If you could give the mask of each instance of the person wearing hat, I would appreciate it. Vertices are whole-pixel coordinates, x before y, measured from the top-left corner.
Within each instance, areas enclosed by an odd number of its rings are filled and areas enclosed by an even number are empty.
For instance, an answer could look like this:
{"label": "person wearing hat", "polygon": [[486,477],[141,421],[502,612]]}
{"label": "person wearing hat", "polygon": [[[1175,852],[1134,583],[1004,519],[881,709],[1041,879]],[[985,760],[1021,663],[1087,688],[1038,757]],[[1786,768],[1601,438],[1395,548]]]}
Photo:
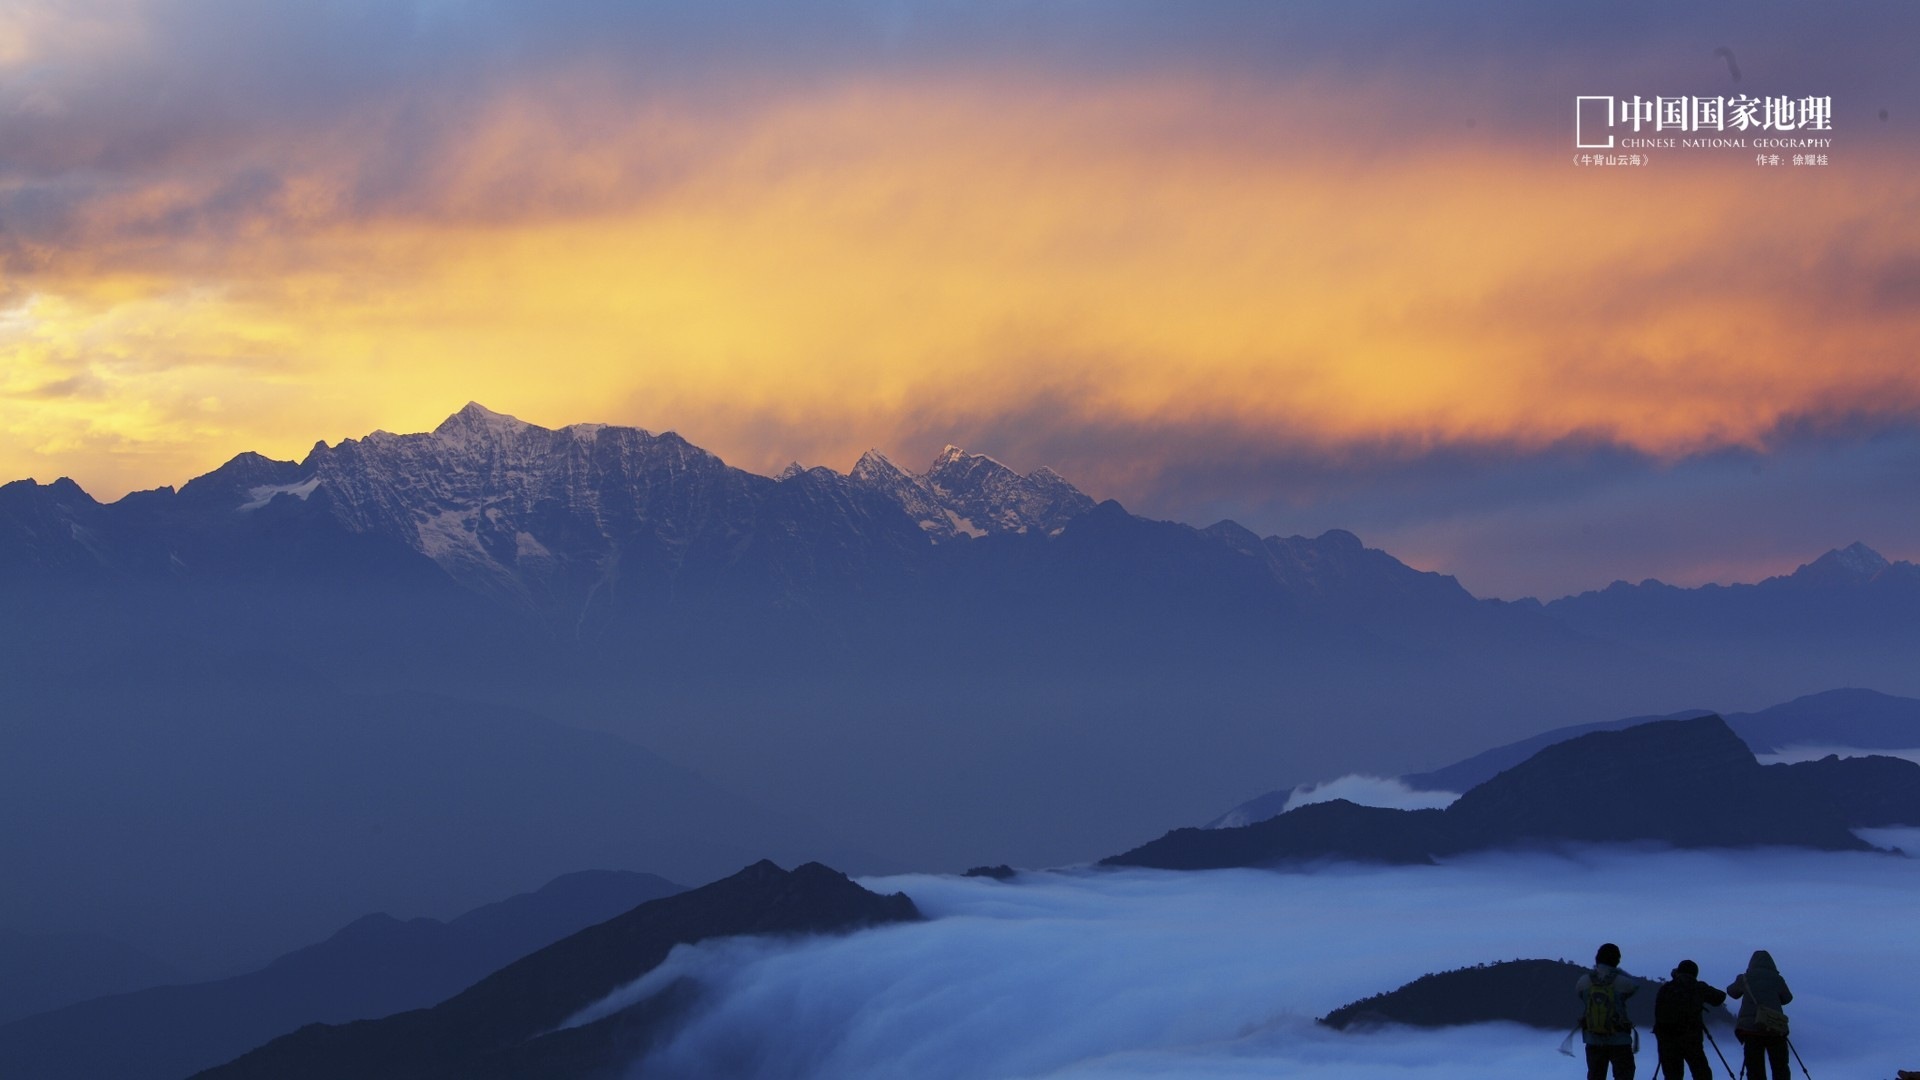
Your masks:
{"label": "person wearing hat", "polygon": [[1575,992],[1582,1002],[1582,1030],[1586,1055],[1588,1080],[1606,1080],[1609,1064],[1616,1080],[1631,1080],[1635,1074],[1636,1035],[1626,1012],[1626,1000],[1639,989],[1639,981],[1618,971],[1621,955],[1619,946],[1606,942],[1597,950],[1593,969],[1576,980]]}
{"label": "person wearing hat", "polygon": [[1752,954],[1748,968],[1727,988],[1728,995],[1741,1001],[1736,1023],[1736,1035],[1743,1047],[1745,1073],[1751,1080],[1764,1080],[1770,1063],[1772,1080],[1790,1080],[1787,1018],[1782,1007],[1792,1001],[1793,996],[1769,952],[1757,949]]}
{"label": "person wearing hat", "polygon": [[1724,1003],[1726,996],[1722,991],[1698,980],[1698,965],[1686,958],[1673,969],[1671,980],[1661,987],[1655,996],[1655,1033],[1659,1064],[1664,1080],[1684,1080],[1685,1070],[1690,1067],[1694,1080],[1710,1080],[1713,1074],[1704,1047],[1705,1023],[1704,1010]]}

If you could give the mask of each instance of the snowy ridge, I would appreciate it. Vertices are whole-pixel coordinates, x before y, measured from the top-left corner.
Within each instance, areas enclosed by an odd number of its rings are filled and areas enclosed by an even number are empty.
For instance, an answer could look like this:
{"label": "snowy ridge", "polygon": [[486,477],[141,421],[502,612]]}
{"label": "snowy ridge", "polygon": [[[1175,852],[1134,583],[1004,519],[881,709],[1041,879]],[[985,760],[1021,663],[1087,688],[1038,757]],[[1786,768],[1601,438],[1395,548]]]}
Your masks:
{"label": "snowy ridge", "polygon": [[555,431],[470,403],[427,434],[380,433],[316,447],[303,463],[248,463],[238,508],[259,511],[282,493],[294,495],[353,533],[375,533],[397,539],[470,588],[568,620],[634,586],[633,569],[644,564],[669,579],[690,567],[727,565],[738,559],[771,560],[774,581],[812,579],[822,570],[858,575],[877,565],[869,556],[874,547],[914,547],[999,534],[1054,534],[1096,503],[1049,468],[1023,475],[987,456],[948,446],[922,475],[905,471],[876,450],[867,452],[848,475],[792,462],[771,479],[740,470],[673,434],[602,424],[575,424]]}
{"label": "snowy ridge", "polygon": [[[621,539],[652,530],[663,549],[686,545],[701,529],[689,519],[695,490],[718,486],[721,502],[750,483],[747,476],[673,434],[599,424],[576,424],[554,431],[470,403],[429,433],[398,435],[382,432],[315,449],[302,466],[310,475],[284,489],[296,494],[322,487],[330,494],[326,510],[351,531],[392,535],[428,557],[463,584],[531,606],[571,582],[590,592],[616,564]],[[254,500],[273,495],[256,488]]]}
{"label": "snowy ridge", "polygon": [[283,494],[290,495],[303,501],[310,497],[320,484],[320,478],[316,475],[296,483],[254,486],[248,490],[249,501],[238,507],[239,512],[252,511],[265,506],[274,498]]}
{"label": "snowy ridge", "polygon": [[[676,435],[594,422],[547,429],[471,402],[426,433],[379,432],[318,445],[299,463],[245,453],[182,489],[187,502],[238,517],[295,514],[326,522],[348,534],[386,537],[431,560],[458,583],[515,606],[543,613],[551,625],[579,630],[590,609],[628,605],[670,592],[682,574],[712,574],[744,562],[789,603],[831,579],[842,581],[912,563],[911,551],[949,540],[1003,533],[1055,532],[1094,503],[1049,469],[1022,476],[991,458],[948,447],[924,475],[908,473],[874,450],[847,475],[793,461],[773,479],[736,469]],[[91,550],[77,522],[70,541]],[[104,548],[92,560],[110,562]]]}
{"label": "snowy ridge", "polygon": [[1056,533],[1072,518],[1093,508],[1096,502],[1051,470],[1043,467],[1023,476],[994,459],[948,445],[924,474],[910,474],[876,450],[866,452],[849,475],[852,479],[897,503],[923,530],[938,541],[1005,533]]}

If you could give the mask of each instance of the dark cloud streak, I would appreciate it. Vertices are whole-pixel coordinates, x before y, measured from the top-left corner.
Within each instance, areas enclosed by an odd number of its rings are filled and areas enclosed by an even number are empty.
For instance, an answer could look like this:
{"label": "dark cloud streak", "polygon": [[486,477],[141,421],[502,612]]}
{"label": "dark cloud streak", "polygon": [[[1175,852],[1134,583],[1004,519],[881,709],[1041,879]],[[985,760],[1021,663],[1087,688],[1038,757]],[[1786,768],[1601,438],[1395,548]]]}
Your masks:
{"label": "dark cloud streak", "polygon": [[226,0],[164,0],[141,7],[141,45],[129,54],[95,57],[61,48],[25,83],[63,103],[58,113],[12,111],[0,120],[9,172],[47,175],[83,166],[132,173],[281,129],[309,129],[371,104],[412,100],[453,124],[462,108],[495,88],[585,65],[616,73],[634,103],[658,96],[783,95],[817,82],[864,75],[907,76],[955,66],[975,71],[1038,70],[1067,80],[1193,72],[1225,77],[1251,89],[1315,70],[1356,85],[1390,81],[1407,89],[1397,113],[1455,110],[1461,87],[1488,95],[1482,105],[1564,127],[1567,92],[1634,92],[1633,79],[1658,78],[1645,92],[1704,92],[1724,86],[1681,43],[1709,32],[1737,31],[1755,43],[1741,47],[1781,61],[1759,77],[1814,85],[1755,87],[1756,92],[1911,88],[1915,80],[1895,29],[1920,29],[1920,17],[1909,4],[1866,3],[1816,13],[1799,4],[1773,3],[1729,13],[1633,2],[1594,9],[1498,0],[1469,4],[1276,5],[1240,2],[907,3],[847,2],[795,5],[764,0],[719,4],[675,0],[645,4],[587,0],[259,5]]}
{"label": "dark cloud streak", "polygon": [[[0,205],[18,203],[0,221],[7,234],[41,246],[70,238],[44,208],[82,209],[140,183],[165,181],[194,190],[143,221],[162,233],[193,226],[217,235],[236,221],[212,207],[261,176],[343,165],[329,155],[354,154],[354,179],[335,207],[307,205],[307,215],[444,214],[449,170],[484,113],[504,100],[532,100],[561,147],[604,144],[637,114],[664,107],[721,136],[770,103],[850,80],[913,80],[944,71],[987,80],[1021,74],[1072,86],[1162,77],[1205,79],[1221,93],[1219,130],[1184,133],[1220,146],[1287,139],[1240,104],[1286,92],[1298,114],[1338,113],[1342,95],[1386,88],[1390,104],[1341,136],[1384,157],[1429,140],[1560,138],[1573,93],[1720,92],[1725,82],[1684,42],[1739,31],[1756,92],[1832,92],[1844,116],[1854,101],[1912,95],[1917,79],[1897,43],[1920,31],[1920,8],[1873,2],[1818,14],[1785,2],[1730,13],[1634,3],[1591,9],[1500,0],[1445,6],[1408,0],[1366,5],[1099,3],[832,2],[819,4],[490,0],[264,5],[225,0],[160,0],[130,7],[123,42],[103,46],[80,34],[39,43],[47,52],[0,84]],[[466,213],[513,215],[517,192],[544,213],[595,205],[594,192],[543,193],[523,176],[502,174]],[[642,198],[649,184],[671,183],[672,166],[641,156],[625,164]],[[586,90],[567,89],[589,72]]]}

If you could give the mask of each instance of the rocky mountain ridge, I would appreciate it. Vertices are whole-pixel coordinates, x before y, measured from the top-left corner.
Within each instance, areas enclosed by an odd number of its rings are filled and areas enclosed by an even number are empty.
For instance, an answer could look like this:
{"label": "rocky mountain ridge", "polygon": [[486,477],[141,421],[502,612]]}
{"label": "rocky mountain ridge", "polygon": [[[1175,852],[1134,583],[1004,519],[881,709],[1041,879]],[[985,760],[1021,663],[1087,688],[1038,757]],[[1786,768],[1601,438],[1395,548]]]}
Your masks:
{"label": "rocky mountain ridge", "polygon": [[[398,435],[382,431],[333,445],[318,443],[300,463],[245,453],[181,487],[134,493],[113,504],[98,503],[67,479],[43,486],[24,480],[0,488],[0,571],[102,569],[126,572],[205,572],[191,538],[232,528],[245,518],[318,518],[346,534],[386,538],[427,559],[465,587],[525,605],[568,589],[586,601],[651,562],[682,570],[740,561],[753,546],[778,546],[778,534],[826,533],[829,539],[906,558],[941,542],[1001,535],[1058,536],[1070,521],[1095,509],[1097,502],[1047,467],[1022,475],[991,458],[948,445],[923,474],[906,471],[877,450],[866,452],[849,472],[791,466],[774,479],[739,470],[675,434],[596,423],[547,429],[469,403],[429,433]],[[1456,601],[1471,600],[1451,578],[1412,570],[1338,529],[1320,538],[1262,536],[1223,521],[1199,533],[1260,562],[1283,589],[1329,592],[1426,593]]]}

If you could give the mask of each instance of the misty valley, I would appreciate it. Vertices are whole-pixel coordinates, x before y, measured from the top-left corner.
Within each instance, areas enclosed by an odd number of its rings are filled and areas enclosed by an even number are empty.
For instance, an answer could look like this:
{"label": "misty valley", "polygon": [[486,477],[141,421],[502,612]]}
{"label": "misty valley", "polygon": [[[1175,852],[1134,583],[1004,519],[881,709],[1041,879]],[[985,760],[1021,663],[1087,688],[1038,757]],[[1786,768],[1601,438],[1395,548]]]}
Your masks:
{"label": "misty valley", "polygon": [[1264,537],[1227,519],[1202,526],[1140,517],[1045,468],[1026,473],[953,446],[918,473],[870,451],[848,472],[796,465],[773,477],[738,469],[676,435],[594,423],[547,429],[470,404],[430,432],[321,442],[299,462],[245,454],[194,480],[101,503],[70,480],[0,485],[0,866],[0,1076],[56,1080],[483,1078],[1574,1075],[1556,1048],[1579,1017],[1574,983],[1601,942],[1616,942],[1647,995],[1684,958],[1723,987],[1765,948],[1793,985],[1793,1044],[1819,1074],[1881,1078],[1920,1064],[1911,899],[1920,891],[1920,568],[1857,542],[1755,583],[1685,589],[1648,580],[1560,598],[1490,601],[1344,533]]}

